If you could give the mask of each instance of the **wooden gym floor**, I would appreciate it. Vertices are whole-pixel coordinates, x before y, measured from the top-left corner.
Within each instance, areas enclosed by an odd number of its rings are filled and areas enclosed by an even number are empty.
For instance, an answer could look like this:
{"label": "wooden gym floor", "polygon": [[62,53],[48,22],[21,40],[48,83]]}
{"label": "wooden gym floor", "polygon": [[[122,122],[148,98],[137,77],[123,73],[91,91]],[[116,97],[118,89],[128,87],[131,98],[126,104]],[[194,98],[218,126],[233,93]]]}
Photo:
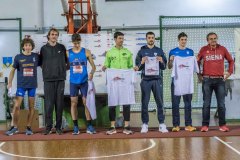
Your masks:
{"label": "wooden gym floor", "polygon": [[[240,143],[239,136],[227,137],[218,137],[214,136],[212,137],[168,138],[150,139],[117,139],[71,140],[27,141],[14,141],[0,142],[0,160],[14,160],[37,159],[62,159],[66,160],[77,159],[85,159],[124,160],[189,160],[240,160]],[[193,115],[193,122],[197,125],[201,123],[200,114]],[[171,127],[171,116],[166,116],[166,122]],[[4,125],[0,125],[0,130],[5,130]],[[210,124],[217,125],[213,119]],[[150,126],[156,127],[157,123]],[[239,125],[239,123],[234,123],[233,125]],[[136,116],[140,115],[133,115],[132,117]]]}
{"label": "wooden gym floor", "polygon": [[204,138],[198,137],[196,138],[172,138],[150,139],[128,139],[120,140],[122,139],[110,140],[81,140],[53,141],[22,141],[0,142],[0,159],[13,160],[38,159],[64,159],[68,160],[73,159],[88,159],[125,160],[190,160],[240,160],[240,144],[239,137],[206,137]]}

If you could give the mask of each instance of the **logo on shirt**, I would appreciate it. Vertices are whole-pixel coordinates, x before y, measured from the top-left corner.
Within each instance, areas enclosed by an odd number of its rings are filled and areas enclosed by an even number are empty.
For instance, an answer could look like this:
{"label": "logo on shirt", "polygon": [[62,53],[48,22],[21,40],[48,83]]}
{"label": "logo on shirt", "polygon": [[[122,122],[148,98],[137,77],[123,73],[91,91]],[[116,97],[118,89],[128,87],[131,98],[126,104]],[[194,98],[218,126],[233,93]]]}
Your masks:
{"label": "logo on shirt", "polygon": [[34,63],[29,63],[27,64],[22,64],[22,67],[34,67]]}
{"label": "logo on shirt", "polygon": [[23,95],[22,92],[18,91],[18,95]]}
{"label": "logo on shirt", "polygon": [[158,73],[158,70],[153,68],[152,68],[145,70],[149,73],[155,73],[157,71]]}
{"label": "logo on shirt", "polygon": [[178,67],[181,69],[185,68],[189,68],[189,66],[182,64],[181,63]]}
{"label": "logo on shirt", "polygon": [[119,80],[123,81],[125,79],[118,76],[117,76],[112,79],[115,81]]}
{"label": "logo on shirt", "polygon": [[128,54],[126,53],[122,53],[123,56],[126,56]]}
{"label": "logo on shirt", "polygon": [[189,51],[185,52],[188,54],[189,54]]}
{"label": "logo on shirt", "polygon": [[33,74],[34,72],[33,68],[24,68],[23,71],[23,76],[26,77],[32,77],[35,75]]}
{"label": "logo on shirt", "polygon": [[116,59],[116,57],[110,57],[111,61],[112,60]]}
{"label": "logo on shirt", "polygon": [[59,55],[61,52],[62,51],[58,51]]}
{"label": "logo on shirt", "polygon": [[154,56],[157,56],[157,53],[155,51]]}
{"label": "logo on shirt", "polygon": [[218,60],[222,60],[223,58],[221,54],[219,55],[207,55],[206,57],[206,61],[211,61]]}
{"label": "logo on shirt", "polygon": [[26,60],[27,59],[18,60],[22,63],[26,61]]}
{"label": "logo on shirt", "polygon": [[33,58],[33,62],[35,62],[36,61],[34,56]]}

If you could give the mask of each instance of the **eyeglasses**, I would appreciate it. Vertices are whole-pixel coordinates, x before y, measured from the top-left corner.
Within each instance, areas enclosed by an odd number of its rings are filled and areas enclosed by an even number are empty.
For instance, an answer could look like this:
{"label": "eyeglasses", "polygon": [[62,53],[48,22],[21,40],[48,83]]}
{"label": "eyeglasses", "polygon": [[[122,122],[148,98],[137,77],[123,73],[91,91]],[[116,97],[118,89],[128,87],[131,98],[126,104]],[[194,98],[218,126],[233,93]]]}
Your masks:
{"label": "eyeglasses", "polygon": [[217,40],[217,38],[209,38],[209,40]]}

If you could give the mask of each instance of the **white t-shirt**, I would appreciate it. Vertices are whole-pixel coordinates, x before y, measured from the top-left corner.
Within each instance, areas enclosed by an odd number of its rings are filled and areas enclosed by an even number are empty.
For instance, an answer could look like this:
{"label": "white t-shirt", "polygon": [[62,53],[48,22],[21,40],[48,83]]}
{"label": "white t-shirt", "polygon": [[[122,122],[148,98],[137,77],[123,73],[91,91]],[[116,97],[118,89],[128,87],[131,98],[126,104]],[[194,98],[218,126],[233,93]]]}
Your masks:
{"label": "white t-shirt", "polygon": [[88,81],[88,89],[87,96],[86,105],[88,109],[91,116],[92,121],[93,120],[97,118],[96,111],[95,96],[96,91],[95,90],[95,86],[93,81]]}
{"label": "white t-shirt", "polygon": [[171,76],[172,77],[174,78],[174,95],[181,96],[179,95],[192,94],[194,93],[194,78],[193,76],[194,72],[200,73],[199,72],[199,70],[196,58],[197,57],[193,56],[183,57],[175,56],[173,63],[173,68]]}
{"label": "white t-shirt", "polygon": [[147,57],[147,61],[145,63],[145,76],[159,75],[159,60],[158,62],[156,57]]}
{"label": "white t-shirt", "polygon": [[108,106],[127,105],[131,104],[135,104],[134,84],[136,82],[136,78],[134,70],[114,69],[107,69],[106,72],[107,80],[107,84],[108,102]]}

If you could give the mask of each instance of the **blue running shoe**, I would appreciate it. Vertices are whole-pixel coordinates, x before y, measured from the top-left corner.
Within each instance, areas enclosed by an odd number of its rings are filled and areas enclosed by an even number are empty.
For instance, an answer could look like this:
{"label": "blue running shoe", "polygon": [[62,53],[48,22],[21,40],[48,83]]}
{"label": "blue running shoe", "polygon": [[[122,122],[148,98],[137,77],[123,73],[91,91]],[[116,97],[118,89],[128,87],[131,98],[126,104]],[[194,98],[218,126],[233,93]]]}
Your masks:
{"label": "blue running shoe", "polygon": [[93,126],[92,125],[88,125],[87,127],[87,131],[85,131],[89,134],[96,134],[96,132]]}
{"label": "blue running shoe", "polygon": [[14,135],[15,134],[19,132],[17,127],[12,126],[5,134],[8,136]]}
{"label": "blue running shoe", "polygon": [[26,131],[25,132],[26,135],[32,135],[33,133],[30,127],[27,127]]}
{"label": "blue running shoe", "polygon": [[72,135],[73,134],[74,135],[78,135],[80,133],[79,128],[78,126],[74,126],[73,131]]}

